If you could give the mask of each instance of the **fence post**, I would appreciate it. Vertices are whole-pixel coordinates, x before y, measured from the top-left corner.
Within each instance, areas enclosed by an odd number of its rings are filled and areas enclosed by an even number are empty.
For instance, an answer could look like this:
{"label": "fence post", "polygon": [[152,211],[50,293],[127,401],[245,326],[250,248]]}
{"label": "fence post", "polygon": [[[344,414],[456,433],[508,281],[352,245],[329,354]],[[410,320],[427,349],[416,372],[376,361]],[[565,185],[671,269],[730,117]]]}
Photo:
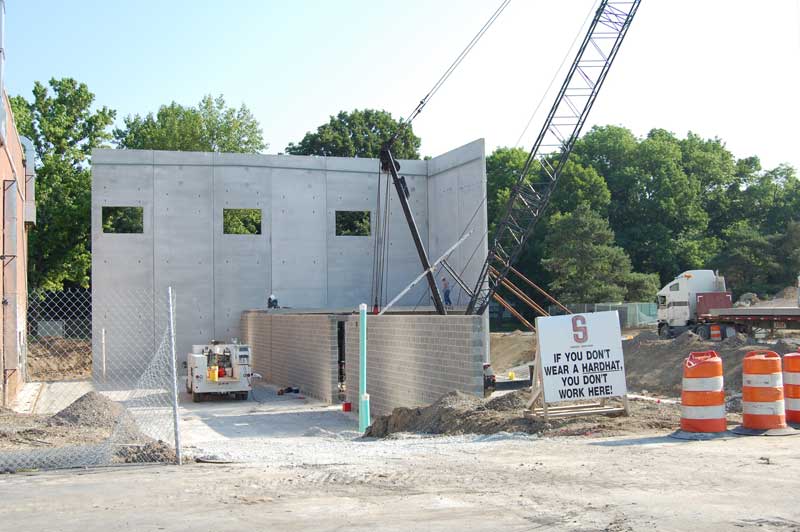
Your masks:
{"label": "fence post", "polygon": [[180,435],[178,408],[177,367],[175,347],[174,307],[172,286],[168,287],[169,330],[170,332],[170,362],[172,377],[172,399],[175,448],[177,464],[182,466],[182,459]]}

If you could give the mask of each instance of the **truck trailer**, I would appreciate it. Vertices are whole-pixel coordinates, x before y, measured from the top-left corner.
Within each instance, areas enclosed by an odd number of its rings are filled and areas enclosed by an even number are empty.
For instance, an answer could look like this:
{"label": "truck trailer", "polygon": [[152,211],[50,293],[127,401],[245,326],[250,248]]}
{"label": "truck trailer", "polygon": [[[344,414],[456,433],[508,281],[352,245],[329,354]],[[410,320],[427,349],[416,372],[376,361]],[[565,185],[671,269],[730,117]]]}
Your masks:
{"label": "truck trailer", "polygon": [[767,334],[774,334],[775,330],[786,329],[800,329],[800,307],[734,307],[731,292],[727,290],[724,277],[711,270],[690,270],[682,273],[660,290],[657,295],[657,314],[659,335],[663,338],[675,337],[686,331],[693,331],[704,339],[712,339],[712,329],[718,333],[718,338],[722,339],[742,333],[752,336],[761,331]]}

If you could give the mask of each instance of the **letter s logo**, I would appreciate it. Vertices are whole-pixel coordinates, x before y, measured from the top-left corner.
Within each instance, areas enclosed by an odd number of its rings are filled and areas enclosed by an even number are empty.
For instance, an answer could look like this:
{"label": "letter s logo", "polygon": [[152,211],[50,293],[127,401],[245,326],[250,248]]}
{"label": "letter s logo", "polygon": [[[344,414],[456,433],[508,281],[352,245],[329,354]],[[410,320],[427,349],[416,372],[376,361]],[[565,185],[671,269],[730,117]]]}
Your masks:
{"label": "letter s logo", "polygon": [[586,325],[586,317],[579,315],[575,315],[572,319],[572,323],[573,335],[574,341],[578,343],[584,343],[588,341],[588,329]]}

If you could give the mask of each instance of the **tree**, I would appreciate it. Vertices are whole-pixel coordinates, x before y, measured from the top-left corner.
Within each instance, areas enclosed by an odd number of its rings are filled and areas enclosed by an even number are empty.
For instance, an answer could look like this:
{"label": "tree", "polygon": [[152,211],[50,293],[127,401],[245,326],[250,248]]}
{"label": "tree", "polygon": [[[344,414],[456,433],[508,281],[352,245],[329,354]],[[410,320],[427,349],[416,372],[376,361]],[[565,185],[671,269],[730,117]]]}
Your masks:
{"label": "tree", "polygon": [[[342,111],[336,116],[331,116],[329,122],[318,127],[316,133],[308,132],[298,144],[290,143],[286,149],[286,154],[370,158],[378,158],[382,147],[401,127],[402,121],[396,121],[387,111],[368,109],[361,110],[357,109],[349,113]],[[398,159],[419,159],[420,138],[414,135],[411,125],[403,128],[392,147],[393,156]]]}
{"label": "tree", "polygon": [[629,254],[635,269],[659,272],[662,282],[671,279],[682,270],[702,267],[713,257],[719,246],[719,239],[708,233],[709,217],[703,199],[701,178],[694,172],[687,172],[680,141],[671,133],[660,129],[653,129],[644,140],[639,140],[627,129],[615,126],[594,127],[576,145],[576,152],[583,163],[592,166],[607,182],[611,195],[609,219],[617,241]]}
{"label": "tree", "polygon": [[[552,195],[550,205],[536,226],[534,235],[522,251],[515,267],[527,276],[546,284],[549,278],[549,271],[541,267],[541,258],[546,257],[543,242],[548,230],[548,219],[552,211],[571,212],[581,203],[585,203],[594,211],[605,215],[610,201],[610,194],[603,178],[593,168],[584,166],[576,157],[571,157],[564,166],[558,185]],[[486,158],[487,176],[487,210],[489,233],[492,234],[499,219],[503,215],[512,188],[521,173],[529,153],[520,148],[499,147]],[[544,182],[548,179],[535,162],[526,181],[534,184]]]}
{"label": "tree", "polygon": [[750,291],[762,294],[769,294],[781,287],[773,281],[781,275],[781,265],[776,255],[776,248],[781,238],[777,235],[766,235],[762,233],[747,220],[740,220],[724,231],[726,242],[718,256],[714,260],[712,264],[722,272],[736,295]]}
{"label": "tree", "polygon": [[90,233],[91,178],[88,164],[92,149],[103,146],[111,137],[108,131],[116,112],[104,106],[92,112],[92,105],[95,98],[86,85],[71,78],[54,79],[49,81],[49,88],[37,81],[34,85],[32,102],[21,96],[11,97],[11,107],[15,117],[19,133],[30,138],[33,142],[38,160],[36,193],[37,227],[29,236],[28,277],[31,288],[61,289],[67,283],[88,287],[91,258],[89,247]]}
{"label": "tree", "polygon": [[629,297],[649,301],[655,296],[658,285],[657,276],[632,273],[630,259],[623,249],[614,245],[614,235],[607,221],[587,204],[579,204],[572,213],[554,213],[550,220],[550,226],[545,240],[546,258],[541,262],[553,277],[549,287],[559,298],[568,303],[622,301]]}
{"label": "tree", "polygon": [[124,127],[115,129],[114,136],[118,148],[126,149],[148,149],[157,150],[256,153],[263,151],[267,146],[264,142],[260,125],[246,105],[242,104],[238,109],[227,107],[222,95],[214,99],[207,94],[196,107],[185,107],[175,102],[161,106],[156,114],[149,113],[143,117],[139,115],[129,116],[124,119]]}

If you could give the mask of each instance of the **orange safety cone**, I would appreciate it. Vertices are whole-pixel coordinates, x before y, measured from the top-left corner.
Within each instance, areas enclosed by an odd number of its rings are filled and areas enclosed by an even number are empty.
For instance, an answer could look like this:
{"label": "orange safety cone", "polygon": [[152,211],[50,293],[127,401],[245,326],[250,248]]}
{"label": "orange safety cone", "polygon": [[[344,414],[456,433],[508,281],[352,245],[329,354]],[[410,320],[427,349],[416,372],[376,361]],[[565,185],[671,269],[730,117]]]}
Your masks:
{"label": "orange safety cone", "polygon": [[681,431],[695,433],[718,433],[727,431],[725,407],[725,396],[723,384],[723,371],[722,360],[714,350],[704,352],[693,352],[684,360],[681,401],[681,419],[680,423]]}
{"label": "orange safety cone", "polygon": [[743,377],[742,398],[743,418],[742,425],[732,431],[738,434],[751,435],[785,435],[798,433],[787,427],[785,412],[784,392],[782,376],[781,359],[777,353],[770,351],[760,350],[748,352],[743,360]]}
{"label": "orange safety cone", "polygon": [[787,423],[795,423],[800,424],[800,352],[785,354],[783,361],[783,377],[785,400],[785,411]]}

